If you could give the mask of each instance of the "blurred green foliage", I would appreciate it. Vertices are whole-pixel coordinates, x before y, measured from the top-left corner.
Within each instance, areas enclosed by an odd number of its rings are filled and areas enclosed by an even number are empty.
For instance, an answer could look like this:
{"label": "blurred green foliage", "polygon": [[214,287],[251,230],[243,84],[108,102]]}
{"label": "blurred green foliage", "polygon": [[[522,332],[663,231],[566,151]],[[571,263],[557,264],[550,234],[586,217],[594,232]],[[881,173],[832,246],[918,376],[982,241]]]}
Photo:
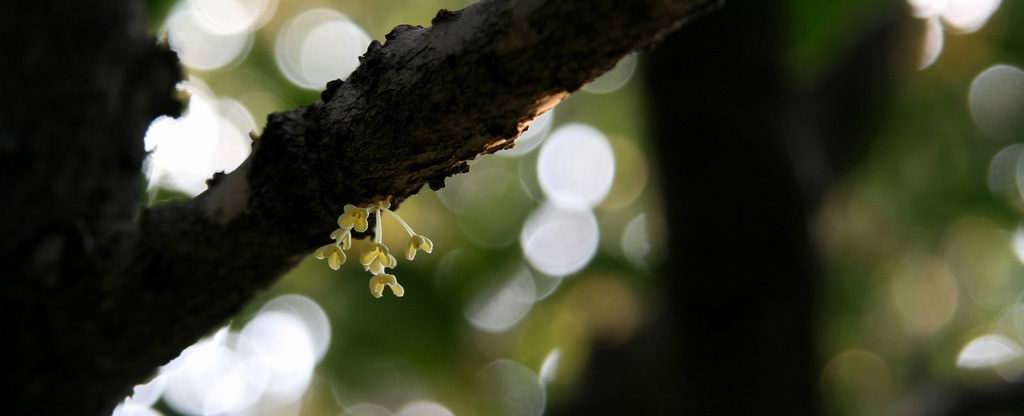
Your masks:
{"label": "blurred green foliage", "polygon": [[[1015,184],[1008,193],[989,190],[990,180],[1018,182],[1015,172],[989,171],[995,154],[1015,142],[984,136],[972,118],[968,100],[972,80],[985,69],[1000,63],[1023,65],[1021,25],[1012,24],[1024,18],[1024,10],[1019,3],[1005,2],[980,31],[961,35],[945,26],[943,51],[934,65],[899,79],[882,128],[871,140],[872,148],[862,164],[826,199],[818,220],[818,236],[826,256],[828,274],[822,299],[823,330],[821,344],[826,360],[821,386],[831,413],[846,415],[889,414],[914,408],[930,387],[942,382],[981,386],[1004,382],[1019,357],[1003,365],[980,369],[958,368],[958,359],[971,341],[984,334],[1001,334],[1020,344],[1022,334],[1014,325],[1024,271],[1012,247],[1013,232],[1019,226],[1023,205]],[[844,43],[844,35],[836,35],[831,47],[806,48],[793,55],[798,66],[808,62],[822,62]],[[813,39],[825,22],[794,24],[794,39]],[[798,20],[814,20],[812,2],[796,2]],[[858,17],[875,6],[859,8],[832,22]],[[1006,294],[998,303],[985,298],[993,293]],[[819,38],[803,44],[823,42]]]}

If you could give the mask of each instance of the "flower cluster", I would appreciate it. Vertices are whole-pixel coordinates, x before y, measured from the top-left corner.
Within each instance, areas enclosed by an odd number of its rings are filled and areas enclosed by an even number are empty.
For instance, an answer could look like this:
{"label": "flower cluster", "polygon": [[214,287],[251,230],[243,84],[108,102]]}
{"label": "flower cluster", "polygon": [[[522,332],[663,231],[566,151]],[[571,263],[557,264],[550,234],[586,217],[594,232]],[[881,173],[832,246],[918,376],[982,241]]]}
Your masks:
{"label": "flower cluster", "polygon": [[320,247],[314,254],[317,259],[327,259],[329,267],[337,271],[347,259],[345,251],[351,248],[352,240],[351,231],[364,232],[369,228],[369,217],[371,212],[375,217],[374,241],[367,244],[362,251],[359,259],[365,270],[373,275],[369,283],[370,293],[378,299],[383,295],[385,287],[389,287],[395,296],[400,297],[404,296],[404,289],[393,274],[387,274],[386,269],[396,267],[397,261],[383,241],[383,213],[387,213],[397,221],[409,235],[405,253],[408,260],[414,260],[417,251],[432,252],[433,244],[427,237],[415,233],[409,225],[390,209],[390,201],[381,200],[365,208],[347,204],[337,222],[339,227],[332,232],[330,237],[334,242]]}

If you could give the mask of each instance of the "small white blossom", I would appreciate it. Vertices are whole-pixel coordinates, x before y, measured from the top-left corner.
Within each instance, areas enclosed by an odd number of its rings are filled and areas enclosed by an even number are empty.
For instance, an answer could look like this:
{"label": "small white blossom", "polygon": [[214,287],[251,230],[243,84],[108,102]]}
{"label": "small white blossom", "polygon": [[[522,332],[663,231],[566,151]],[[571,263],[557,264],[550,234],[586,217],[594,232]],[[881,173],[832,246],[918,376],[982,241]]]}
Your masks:
{"label": "small white blossom", "polygon": [[385,286],[390,287],[392,292],[396,297],[400,297],[404,296],[404,288],[398,283],[396,278],[394,275],[386,274],[381,274],[371,278],[369,282],[370,293],[376,298],[382,297]]}
{"label": "small white blossom", "polygon": [[321,247],[313,254],[318,259],[327,259],[329,267],[337,271],[347,258],[344,251],[351,248],[352,240],[351,231],[364,232],[369,229],[369,217],[371,213],[375,215],[374,240],[366,245],[362,251],[359,259],[365,270],[374,275],[370,280],[369,287],[372,295],[378,299],[382,296],[385,287],[389,287],[398,298],[404,296],[404,289],[397,281],[396,276],[386,273],[386,269],[397,267],[397,261],[383,241],[383,213],[389,214],[400,224],[410,237],[406,246],[406,258],[410,261],[414,259],[417,251],[432,252],[434,243],[425,236],[416,233],[404,220],[391,210],[389,199],[384,199],[364,208],[349,204],[344,207],[344,212],[337,221],[339,227],[329,235],[335,242]]}
{"label": "small white blossom", "polygon": [[397,261],[394,256],[389,253],[389,249],[384,245],[380,243],[372,243],[364,248],[360,257],[360,261],[366,270],[375,275],[383,274],[385,268],[393,268],[397,265]]}
{"label": "small white blossom", "polygon": [[433,248],[433,244],[431,240],[424,236],[420,235],[411,236],[406,249],[406,258],[411,261],[413,261],[418,250],[421,250],[427,253],[431,253]]}
{"label": "small white blossom", "polygon": [[369,208],[362,208],[349,204],[344,207],[344,212],[338,219],[337,224],[343,229],[354,229],[358,232],[365,232],[368,228],[368,218],[370,210]]}
{"label": "small white blossom", "polygon": [[344,252],[341,246],[336,243],[332,243],[321,247],[313,254],[318,259],[327,259],[329,267],[335,270],[339,270],[341,266],[346,260],[347,257]]}
{"label": "small white blossom", "polygon": [[343,249],[347,250],[351,248],[351,235],[350,230],[339,228],[333,231],[330,238],[339,242]]}

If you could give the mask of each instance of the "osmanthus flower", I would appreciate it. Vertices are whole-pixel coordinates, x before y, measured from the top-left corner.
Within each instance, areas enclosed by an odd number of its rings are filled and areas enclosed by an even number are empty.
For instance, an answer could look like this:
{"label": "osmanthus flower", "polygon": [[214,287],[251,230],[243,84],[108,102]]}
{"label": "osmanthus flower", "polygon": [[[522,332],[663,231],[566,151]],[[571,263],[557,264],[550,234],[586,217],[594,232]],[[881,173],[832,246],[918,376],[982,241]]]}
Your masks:
{"label": "osmanthus flower", "polygon": [[433,244],[431,240],[424,236],[420,235],[412,235],[407,245],[406,252],[406,258],[411,261],[413,261],[418,250],[421,250],[427,253],[431,253],[433,248]]}
{"label": "osmanthus flower", "polygon": [[341,266],[346,260],[347,256],[346,256],[342,247],[337,243],[328,244],[319,248],[313,255],[318,259],[327,259],[329,267],[335,270],[339,270]]}
{"label": "osmanthus flower", "polygon": [[352,240],[351,231],[365,232],[369,227],[369,214],[375,215],[374,240],[366,245],[362,251],[359,259],[365,270],[374,275],[370,280],[370,290],[372,295],[378,298],[382,296],[385,287],[389,287],[398,298],[404,295],[404,289],[397,281],[396,276],[386,273],[386,269],[397,267],[397,261],[383,241],[383,213],[387,213],[397,221],[409,235],[405,253],[408,260],[414,260],[417,251],[432,252],[434,243],[425,236],[418,234],[400,217],[390,209],[389,199],[384,199],[364,208],[349,204],[344,207],[344,212],[337,220],[339,228],[334,230],[329,237],[335,242],[319,248],[314,254],[319,259],[327,259],[330,267],[337,271],[346,259],[344,251],[351,248]]}
{"label": "osmanthus flower", "polygon": [[398,283],[396,278],[394,275],[386,274],[380,274],[371,278],[369,282],[370,293],[376,298],[382,297],[385,286],[390,287],[392,292],[396,297],[400,297],[404,296],[404,288]]}
{"label": "osmanthus flower", "polygon": [[330,238],[337,241],[343,249],[347,250],[351,248],[351,235],[350,230],[339,228],[333,231]]}
{"label": "osmanthus flower", "polygon": [[365,232],[368,228],[368,219],[371,208],[362,208],[349,204],[344,207],[344,212],[338,219],[338,224],[341,229],[354,229],[358,232]]}
{"label": "osmanthus flower", "polygon": [[397,265],[397,261],[394,256],[390,254],[389,249],[381,243],[374,242],[368,245],[364,248],[360,257],[360,261],[365,270],[369,271],[376,276],[384,273],[385,268],[393,268]]}

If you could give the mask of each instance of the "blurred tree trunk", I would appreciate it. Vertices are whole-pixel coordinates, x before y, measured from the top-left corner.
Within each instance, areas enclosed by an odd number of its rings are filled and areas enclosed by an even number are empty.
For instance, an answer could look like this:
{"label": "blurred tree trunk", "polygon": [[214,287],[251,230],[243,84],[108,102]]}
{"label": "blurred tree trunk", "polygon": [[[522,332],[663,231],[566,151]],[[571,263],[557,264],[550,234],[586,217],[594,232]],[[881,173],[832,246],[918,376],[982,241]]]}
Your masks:
{"label": "blurred tree trunk", "polygon": [[817,202],[836,178],[853,167],[868,145],[889,98],[894,77],[910,67],[893,59],[917,47],[906,42],[906,21],[898,8],[880,10],[856,36],[850,50],[836,55],[835,65],[806,91],[795,89],[785,68],[785,4],[777,0],[731,0],[720,10],[674,33],[646,57],[643,76],[650,96],[650,119],[665,199],[669,241],[667,262],[659,269],[661,309],[656,321],[623,346],[596,345],[582,387],[573,400],[557,410],[559,414],[579,414],[816,415],[824,408],[819,392],[820,362],[817,349],[817,296],[821,282],[820,258],[811,237]]}
{"label": "blurred tree trunk", "polygon": [[799,186],[786,151],[783,119],[790,101],[782,70],[782,3],[774,0],[732,0],[717,12],[675,33],[647,56],[644,76],[650,96],[650,120],[664,191],[669,241],[667,262],[659,268],[662,306],[656,322],[628,343],[617,347],[600,345],[595,350],[581,393],[560,414],[812,415],[820,413],[816,386],[818,359],[814,345],[816,256],[808,235],[808,201]]}
{"label": "blurred tree trunk", "polygon": [[733,0],[719,12],[674,34],[649,57],[646,76],[651,96],[653,131],[663,175],[670,242],[668,261],[660,271],[679,340],[679,396],[686,414],[746,415],[760,414],[807,415],[818,414],[815,292],[817,287],[817,257],[810,240],[810,210],[808,198],[798,180],[787,145],[787,109],[791,102],[784,69],[783,9],[781,0]]}
{"label": "blurred tree trunk", "polygon": [[[122,237],[135,226],[142,189],[141,163],[145,155],[142,138],[151,120],[160,115],[179,115],[182,105],[174,96],[174,85],[182,78],[174,53],[158,46],[148,34],[140,2],[41,1],[37,2],[5,2],[0,8],[0,96],[5,101],[0,108],[0,250],[0,270],[4,279],[0,303],[3,317],[5,408],[11,414],[109,414],[115,402],[151,371],[136,368],[142,355],[119,349],[132,343],[124,338],[161,330],[152,327],[139,330],[108,325],[95,319],[103,312],[109,288],[103,279],[118,256],[131,241]],[[129,306],[118,313],[128,318],[137,311]],[[132,303],[143,304],[150,300],[140,295]]]}

